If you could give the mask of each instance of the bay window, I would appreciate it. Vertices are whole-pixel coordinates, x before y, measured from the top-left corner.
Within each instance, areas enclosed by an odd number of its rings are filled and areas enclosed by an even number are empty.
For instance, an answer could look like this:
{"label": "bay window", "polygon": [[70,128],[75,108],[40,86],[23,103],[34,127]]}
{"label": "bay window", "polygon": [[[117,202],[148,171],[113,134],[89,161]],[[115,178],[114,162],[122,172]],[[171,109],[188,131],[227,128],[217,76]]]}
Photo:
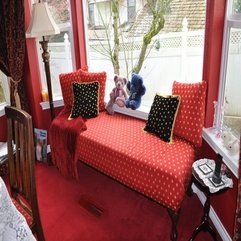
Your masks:
{"label": "bay window", "polygon": [[236,0],[228,1],[228,3],[225,24],[223,43],[222,64],[221,68],[220,81],[219,95],[218,104],[217,122],[216,124],[219,131],[229,128],[238,139],[239,139],[241,123],[241,107],[239,103],[241,103],[241,97],[240,93],[241,85],[241,81],[239,75],[237,74],[241,65],[241,13],[240,9],[241,5],[241,2]]}
{"label": "bay window", "polygon": [[[215,111],[214,116],[213,127],[204,130],[204,138],[213,148],[223,156],[224,161],[238,178],[238,151],[231,153],[232,149],[238,148],[240,136],[241,122],[241,97],[240,93],[241,87],[241,80],[239,74],[241,63],[241,0],[227,0],[223,38],[223,42],[221,66],[219,84],[219,91],[218,100],[214,102]],[[223,133],[228,133],[229,138],[232,138],[229,144],[225,145],[222,139]]]}
{"label": "bay window", "polygon": [[[142,111],[148,113],[153,100],[156,93],[165,94],[170,94],[172,90],[172,84],[174,80],[182,82],[198,82],[202,80],[204,41],[205,16],[206,8],[206,0],[203,0],[198,9],[193,1],[180,5],[170,3],[164,16],[165,20],[165,24],[163,28],[151,41],[147,49],[147,54],[139,74],[142,75],[147,90],[142,99],[142,106],[132,115],[138,115],[138,111]],[[85,0],[83,3],[88,22],[86,22],[86,34],[88,50],[87,54],[89,71],[107,71],[106,102],[109,100],[109,94],[114,86],[114,75],[118,74],[130,80],[132,71],[138,61],[139,56],[142,46],[144,36],[150,28],[153,16],[149,8],[154,6],[148,6],[148,4],[155,4],[155,1],[129,1],[124,0],[120,1],[90,1]],[[115,37],[114,20],[113,15],[119,16],[118,24],[119,58],[119,73],[116,72],[111,55],[114,51],[116,41]],[[105,30],[91,27],[93,24],[93,8],[97,12],[99,17],[105,24]],[[132,14],[135,9],[136,16],[132,21],[128,21],[131,10]],[[118,10],[118,14],[113,12],[113,3]],[[129,110],[122,108],[118,111],[128,112]],[[174,25],[173,17],[178,16]],[[105,8],[100,7],[106,2]],[[182,16],[179,14],[182,7]],[[161,7],[158,4],[155,8]],[[194,16],[199,16],[196,20]]]}

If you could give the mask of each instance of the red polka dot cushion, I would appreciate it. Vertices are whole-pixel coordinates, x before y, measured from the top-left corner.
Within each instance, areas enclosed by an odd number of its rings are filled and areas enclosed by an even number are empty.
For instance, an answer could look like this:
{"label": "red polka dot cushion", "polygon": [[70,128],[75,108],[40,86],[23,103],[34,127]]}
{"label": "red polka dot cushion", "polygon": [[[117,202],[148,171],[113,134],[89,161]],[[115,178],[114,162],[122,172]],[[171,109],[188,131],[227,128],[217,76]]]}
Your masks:
{"label": "red polka dot cushion", "polygon": [[78,71],[74,71],[76,72],[64,73],[59,75],[60,85],[61,85],[62,95],[64,103],[65,106],[70,109],[72,108],[73,102],[72,84],[74,82],[81,82],[81,76],[79,72]]}
{"label": "red polka dot cushion", "polygon": [[89,82],[98,81],[100,85],[99,92],[99,111],[101,111],[105,110],[105,106],[104,99],[105,95],[106,79],[106,72],[90,72],[84,71],[80,69],[79,71],[78,69],[78,74],[80,74],[81,80],[81,82]]}
{"label": "red polka dot cushion", "polygon": [[161,204],[175,211],[179,210],[191,177],[192,164],[195,159],[195,150],[193,144],[175,136],[171,145],[165,142],[155,135],[151,135],[143,130],[145,121],[128,116],[116,113],[111,116],[105,112],[101,112],[98,117],[86,120],[87,130],[81,133],[78,140],[78,159],[101,171],[109,176],[157,201]]}
{"label": "red polka dot cushion", "polygon": [[192,143],[197,146],[200,147],[202,143],[202,129],[204,124],[205,110],[205,103],[207,83],[204,81],[197,83],[180,83],[174,80],[172,91],[172,95],[180,95],[181,101],[177,115],[175,123],[174,131],[174,135],[181,137]]}

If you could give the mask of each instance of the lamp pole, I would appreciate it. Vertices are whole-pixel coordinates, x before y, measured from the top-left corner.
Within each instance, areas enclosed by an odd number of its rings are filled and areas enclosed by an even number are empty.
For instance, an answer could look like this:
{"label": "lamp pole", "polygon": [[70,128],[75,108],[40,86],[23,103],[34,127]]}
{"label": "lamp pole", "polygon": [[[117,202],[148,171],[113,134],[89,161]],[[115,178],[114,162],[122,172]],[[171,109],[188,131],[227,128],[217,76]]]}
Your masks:
{"label": "lamp pole", "polygon": [[49,61],[50,59],[50,55],[48,51],[48,41],[44,39],[46,38],[43,35],[43,40],[39,42],[41,45],[43,50],[42,57],[44,64],[46,77],[47,85],[48,90],[49,104],[51,115],[51,117],[52,121],[55,117],[54,107],[53,103],[52,90],[51,82],[50,67]]}

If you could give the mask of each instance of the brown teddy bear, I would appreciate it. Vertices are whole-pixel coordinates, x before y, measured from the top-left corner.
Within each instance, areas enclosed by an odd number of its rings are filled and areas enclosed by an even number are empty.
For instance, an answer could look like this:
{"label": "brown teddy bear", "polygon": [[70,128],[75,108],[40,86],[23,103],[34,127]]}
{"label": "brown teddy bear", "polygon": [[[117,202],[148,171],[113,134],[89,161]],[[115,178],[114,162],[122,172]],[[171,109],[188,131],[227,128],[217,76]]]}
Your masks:
{"label": "brown teddy bear", "polygon": [[126,92],[124,89],[124,87],[127,83],[127,79],[119,76],[115,75],[114,79],[115,85],[115,89],[114,87],[110,94],[110,99],[105,108],[106,108],[107,112],[111,115],[113,115],[114,114],[113,105],[116,104],[121,107],[124,107],[125,105],[125,101],[128,97]]}

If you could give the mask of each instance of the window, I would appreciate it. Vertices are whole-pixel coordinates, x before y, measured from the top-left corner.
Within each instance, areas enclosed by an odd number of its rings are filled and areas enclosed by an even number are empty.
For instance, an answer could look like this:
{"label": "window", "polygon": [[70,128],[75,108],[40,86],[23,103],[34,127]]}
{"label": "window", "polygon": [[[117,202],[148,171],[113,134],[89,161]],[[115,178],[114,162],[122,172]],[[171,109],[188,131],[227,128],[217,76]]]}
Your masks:
{"label": "window", "polygon": [[6,102],[6,97],[5,96],[4,89],[3,80],[4,82],[3,78],[3,74],[4,73],[0,72],[1,77],[0,80],[0,103],[2,103]]}
{"label": "window", "polygon": [[218,130],[221,131],[226,129],[230,129],[235,136],[239,139],[241,124],[241,97],[240,93],[241,85],[241,81],[239,75],[238,75],[241,64],[241,1],[235,0],[228,0],[228,6],[226,16],[224,34],[223,44],[222,63],[220,77],[220,84],[218,104],[217,121],[216,125]]}
{"label": "window", "polygon": [[[163,94],[171,94],[173,80],[185,82],[197,82],[202,80],[204,37],[205,19],[206,1],[203,0],[197,9],[195,1],[187,1],[179,5],[171,2],[170,6],[166,6],[165,21],[165,25],[157,35],[152,38],[150,43],[147,48],[146,57],[139,73],[142,75],[147,90],[145,95],[143,96],[141,110],[148,112],[155,96],[156,92]],[[143,1],[130,0],[126,1],[118,1],[117,4],[119,18],[117,22],[117,28],[113,29],[113,9],[110,4],[109,8],[98,8],[99,15],[106,19],[106,16],[110,16],[106,29],[95,29],[86,27],[86,31],[88,51],[88,63],[90,71],[101,71],[105,70],[107,74],[106,101],[108,101],[110,93],[114,85],[113,79],[115,74],[121,75],[130,79],[132,71],[138,61],[142,46],[143,36],[149,31],[153,18],[153,14],[148,4],[158,4],[159,1]],[[133,10],[136,14],[133,24],[128,24],[127,18]],[[90,2],[85,0],[86,13],[90,15]],[[118,30],[118,47],[115,46],[115,30]],[[118,67],[115,63],[116,58],[118,58],[120,67],[118,73]],[[152,7],[153,11],[164,4],[159,5]],[[118,55],[112,55],[117,49]],[[112,5],[114,1],[109,1]],[[176,19],[175,23],[172,19]]]}
{"label": "window", "polygon": [[1,71],[0,72],[0,116],[4,115],[4,108],[6,104],[10,104],[10,94],[9,90],[8,79],[6,75]]}
{"label": "window", "polygon": [[[60,29],[60,34],[52,36],[47,36],[49,41],[50,65],[51,78],[53,99],[57,100],[62,98],[62,94],[60,85],[59,80],[59,74],[62,73],[69,72],[73,71],[73,64],[74,62],[72,56],[73,56],[72,31],[70,20],[69,1],[60,1],[48,0],[47,2],[52,15],[56,23]],[[46,77],[44,71],[44,65],[42,59],[42,50],[39,44],[40,39],[36,40],[38,52],[38,57],[40,69],[41,78],[42,90],[47,90]]]}
{"label": "window", "polygon": [[88,7],[89,11],[89,27],[93,27],[95,24],[94,8],[94,4],[92,3],[90,4],[89,5],[89,9]]}
{"label": "window", "polygon": [[105,1],[92,0],[94,1],[89,1],[86,5],[88,9],[88,25],[89,29],[105,29],[108,25],[110,22],[110,2],[112,1]]}
{"label": "window", "polygon": [[234,0],[233,11],[234,14],[240,14],[241,12],[241,1],[239,0]]}
{"label": "window", "polygon": [[136,14],[136,0],[127,0],[128,10],[127,8],[128,16],[128,22],[134,22]]}
{"label": "window", "polygon": [[[221,66],[219,85],[219,93],[218,100],[214,102],[214,116],[213,127],[209,128],[204,128],[203,137],[212,148],[223,157],[224,162],[238,179],[239,173],[239,158],[238,151],[240,143],[238,143],[239,139],[241,123],[241,97],[240,93],[241,85],[241,81],[238,74],[240,69],[241,61],[241,53],[240,49],[241,45],[241,0],[227,0],[226,15],[224,25]],[[220,134],[228,132],[223,132],[224,130],[229,132],[228,135],[228,141],[221,139]]]}

